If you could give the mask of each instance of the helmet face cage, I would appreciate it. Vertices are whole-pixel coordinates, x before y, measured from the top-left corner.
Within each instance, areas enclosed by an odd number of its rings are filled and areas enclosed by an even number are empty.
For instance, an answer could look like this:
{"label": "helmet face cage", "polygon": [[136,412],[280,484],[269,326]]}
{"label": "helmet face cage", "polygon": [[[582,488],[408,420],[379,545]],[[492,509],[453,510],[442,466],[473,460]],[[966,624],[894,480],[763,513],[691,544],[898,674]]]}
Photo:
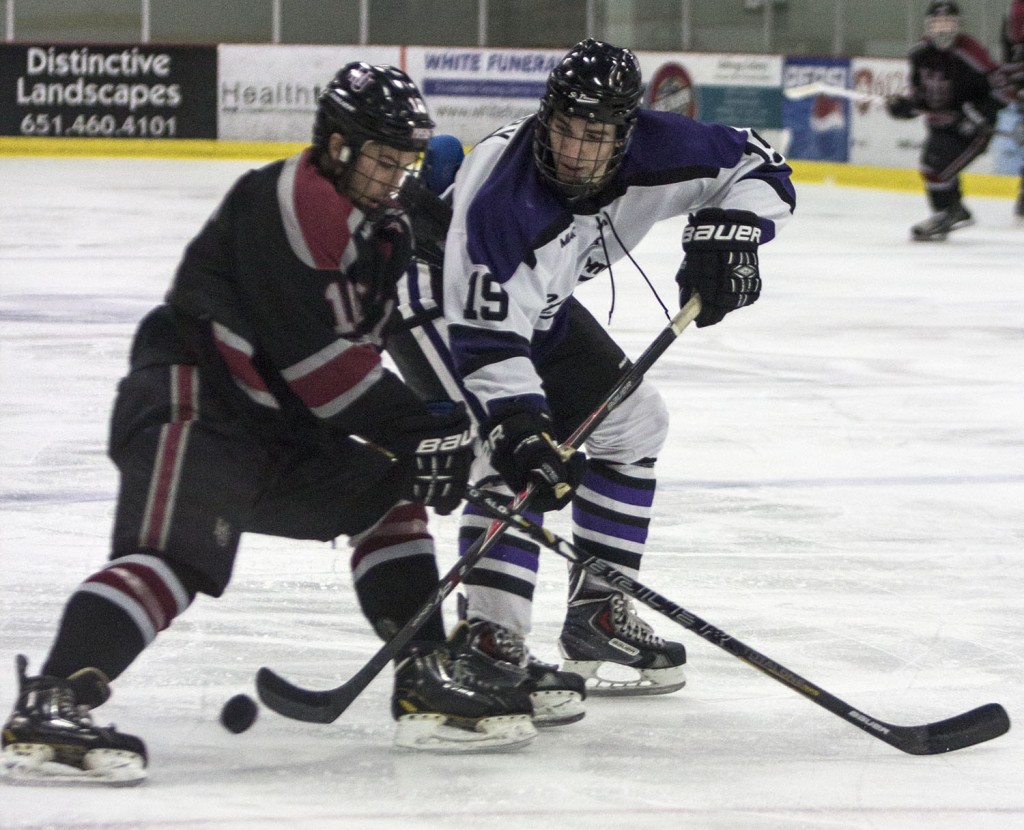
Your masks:
{"label": "helmet face cage", "polygon": [[[408,75],[392,66],[352,62],[341,68],[320,96],[313,128],[312,144],[322,153],[327,149],[331,135],[337,133],[343,135],[344,143],[339,159],[341,168],[334,173],[339,187],[343,189],[352,173],[351,169],[366,146],[371,143],[398,151],[422,153],[426,147],[434,126],[420,92]],[[394,178],[394,165],[386,163],[386,157],[396,155],[386,153],[381,177]],[[415,173],[419,161],[407,166],[407,172]]]}
{"label": "helmet face cage", "polygon": [[[636,119],[643,90],[639,63],[631,51],[588,38],[574,47],[550,73],[535,126],[534,155],[540,175],[569,200],[583,198],[598,192],[614,176],[621,164]],[[603,125],[613,125],[610,131]]]}
{"label": "helmet face cage", "polygon": [[422,156],[410,150],[402,150],[374,141],[365,141],[356,156],[347,164],[342,164],[334,182],[341,193],[367,213],[373,213],[379,208],[387,207],[390,202],[395,199],[405,179],[419,174]]}
{"label": "helmet face cage", "polygon": [[952,46],[961,30],[960,19],[960,10],[956,3],[950,2],[932,2],[929,7],[925,19],[925,38],[939,49],[947,49]]}

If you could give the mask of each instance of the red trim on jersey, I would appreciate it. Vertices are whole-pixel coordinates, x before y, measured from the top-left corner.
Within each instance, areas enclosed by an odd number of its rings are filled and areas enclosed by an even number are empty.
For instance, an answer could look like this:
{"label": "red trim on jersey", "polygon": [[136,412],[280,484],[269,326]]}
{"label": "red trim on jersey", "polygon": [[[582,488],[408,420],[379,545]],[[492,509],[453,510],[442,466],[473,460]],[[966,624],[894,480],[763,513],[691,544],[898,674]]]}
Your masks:
{"label": "red trim on jersey", "polygon": [[381,361],[378,349],[371,344],[352,344],[335,356],[298,377],[289,377],[288,381],[290,386],[309,408],[314,409],[321,407],[348,393],[355,387],[365,380],[367,376],[379,366]]}
{"label": "red trim on jersey", "polygon": [[350,236],[348,226],[349,218],[355,207],[350,201],[339,194],[332,183],[319,173],[312,159],[313,148],[308,148],[303,154],[296,172],[293,194],[294,208],[300,231],[318,269],[337,270],[340,266],[342,255],[349,244]]}
{"label": "red trim on jersey", "polygon": [[1015,0],[1009,12],[1007,24],[1007,33],[1011,43],[1024,43],[1024,0]]}
{"label": "red trim on jersey", "polygon": [[999,64],[994,60],[981,42],[969,35],[960,35],[953,48],[954,53],[970,66],[982,74],[986,74],[998,68]]}
{"label": "red trim on jersey", "polygon": [[227,342],[219,336],[215,330],[213,339],[217,349],[233,376],[248,388],[261,392],[269,392],[267,385],[251,360],[251,354]]}

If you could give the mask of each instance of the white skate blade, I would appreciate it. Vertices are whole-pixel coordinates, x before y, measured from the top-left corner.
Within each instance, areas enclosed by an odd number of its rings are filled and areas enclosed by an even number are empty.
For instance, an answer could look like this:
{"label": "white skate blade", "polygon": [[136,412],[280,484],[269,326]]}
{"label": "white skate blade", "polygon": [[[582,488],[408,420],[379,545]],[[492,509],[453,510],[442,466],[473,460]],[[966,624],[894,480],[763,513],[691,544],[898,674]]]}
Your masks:
{"label": "white skate blade", "polygon": [[51,747],[40,744],[13,744],[4,748],[0,765],[0,772],[6,783],[20,785],[51,785],[70,786],[79,785],[132,786],[142,783],[147,775],[142,759],[138,754],[121,750],[97,749],[87,752],[83,759],[84,769],[53,761],[54,753]]}
{"label": "white skate blade", "polygon": [[544,728],[563,725],[579,721],[586,715],[581,696],[576,692],[565,690],[545,690],[532,692],[530,696],[534,711],[533,722],[535,726]]}
{"label": "white skate blade", "polygon": [[401,716],[397,722],[394,743],[399,748],[443,754],[452,754],[508,751],[529,744],[538,734],[529,715],[506,715],[483,718],[476,722],[474,730],[449,725],[445,716],[438,714],[412,714]]}
{"label": "white skate blade", "polygon": [[601,696],[633,696],[666,694],[674,692],[684,687],[686,682],[683,666],[678,666],[659,669],[638,669],[622,664],[606,661],[579,661],[565,659],[562,665],[562,670],[576,673],[585,678],[588,695]]}
{"label": "white skate blade", "polygon": [[945,241],[948,237],[949,233],[972,226],[976,223],[973,217],[968,218],[957,221],[944,230],[937,232],[929,233],[926,229],[915,226],[912,229],[911,237],[913,241],[920,242],[938,242]]}

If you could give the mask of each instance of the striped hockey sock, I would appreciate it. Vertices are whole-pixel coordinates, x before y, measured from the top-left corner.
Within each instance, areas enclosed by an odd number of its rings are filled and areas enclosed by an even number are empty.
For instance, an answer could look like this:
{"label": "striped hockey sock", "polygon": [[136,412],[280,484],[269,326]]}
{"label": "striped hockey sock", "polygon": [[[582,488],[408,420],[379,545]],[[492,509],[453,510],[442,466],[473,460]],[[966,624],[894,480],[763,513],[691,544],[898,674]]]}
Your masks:
{"label": "striped hockey sock", "polygon": [[[628,576],[637,579],[648,532],[656,483],[653,459],[645,459],[635,464],[618,464],[589,459],[587,472],[573,499],[572,516],[574,543],[583,550],[608,562]],[[577,577],[583,576],[582,588],[608,588],[604,581],[586,572],[579,574],[574,572],[571,587],[579,581]]]}
{"label": "striped hockey sock", "polygon": [[[525,637],[531,628],[532,605],[539,560],[539,545],[512,530],[507,530],[485,556],[472,568],[463,581],[468,601],[467,614],[469,619],[483,619],[498,623]],[[478,539],[485,534],[492,521],[491,517],[475,506],[466,504],[460,523],[459,550],[460,556]],[[543,519],[541,514],[526,512],[526,516],[539,524]]]}
{"label": "striped hockey sock", "polygon": [[172,564],[152,554],[140,553],[117,558],[84,581],[68,600],[56,639],[43,669],[43,674],[66,678],[79,669],[90,667],[101,670],[110,681],[120,675],[149,643],[192,603],[195,593],[186,586]]}

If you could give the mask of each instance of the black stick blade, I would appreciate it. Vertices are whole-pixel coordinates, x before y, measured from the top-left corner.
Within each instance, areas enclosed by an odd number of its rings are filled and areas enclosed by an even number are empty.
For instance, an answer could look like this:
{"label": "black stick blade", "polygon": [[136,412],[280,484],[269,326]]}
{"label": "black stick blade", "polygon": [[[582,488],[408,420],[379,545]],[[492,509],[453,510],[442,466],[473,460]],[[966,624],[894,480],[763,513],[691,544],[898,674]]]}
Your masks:
{"label": "black stick blade", "polygon": [[344,687],[323,691],[313,691],[296,686],[266,667],[261,667],[257,673],[256,680],[257,693],[261,701],[269,708],[286,717],[311,723],[330,723],[336,720],[349,704]]}
{"label": "black stick blade", "polygon": [[1010,728],[1010,721],[1006,710],[999,704],[991,703],[942,721],[915,727],[895,727],[888,742],[909,754],[922,755],[939,754],[957,750],[990,740],[1005,734]]}

